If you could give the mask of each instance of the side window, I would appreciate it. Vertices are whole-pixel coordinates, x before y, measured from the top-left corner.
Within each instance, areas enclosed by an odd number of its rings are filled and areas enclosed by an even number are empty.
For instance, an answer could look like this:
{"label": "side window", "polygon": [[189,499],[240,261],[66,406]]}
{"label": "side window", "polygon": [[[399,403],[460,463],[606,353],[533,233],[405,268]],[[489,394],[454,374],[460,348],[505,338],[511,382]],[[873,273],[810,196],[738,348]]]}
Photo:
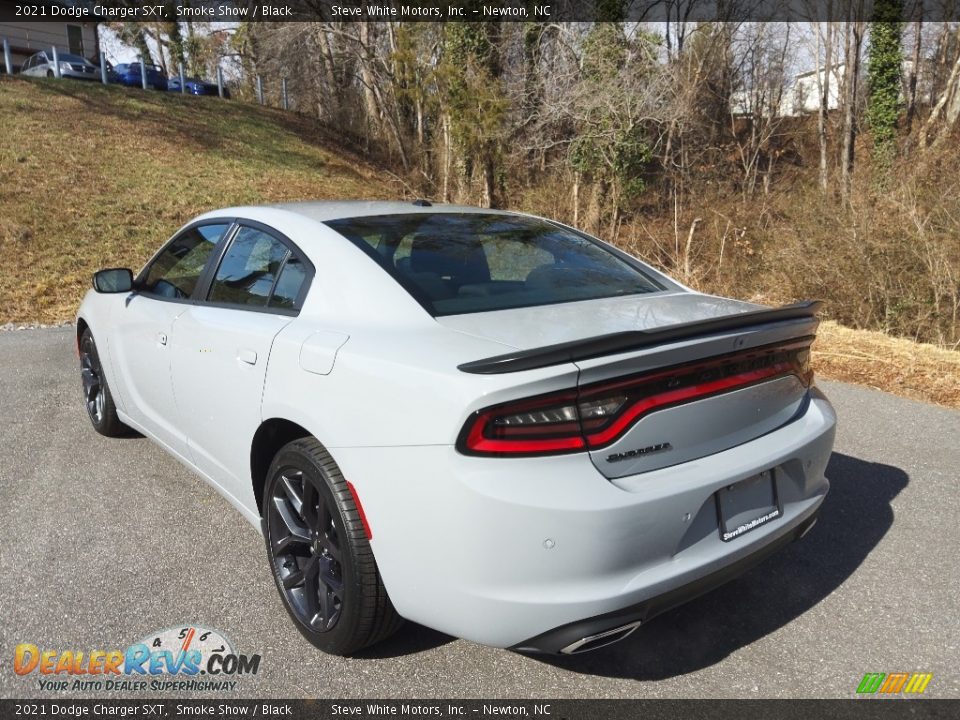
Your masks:
{"label": "side window", "polygon": [[251,227],[241,227],[221,261],[208,295],[208,301],[245,306],[266,306],[288,252],[287,246],[267,233]]}
{"label": "side window", "polygon": [[183,299],[191,296],[210,256],[217,243],[229,226],[229,223],[198,226],[187,230],[172,240],[144,272],[140,291],[162,297]]}
{"label": "side window", "polygon": [[296,309],[296,303],[307,276],[307,272],[302,262],[296,256],[291,254],[284,265],[269,303],[269,307],[287,309]]}

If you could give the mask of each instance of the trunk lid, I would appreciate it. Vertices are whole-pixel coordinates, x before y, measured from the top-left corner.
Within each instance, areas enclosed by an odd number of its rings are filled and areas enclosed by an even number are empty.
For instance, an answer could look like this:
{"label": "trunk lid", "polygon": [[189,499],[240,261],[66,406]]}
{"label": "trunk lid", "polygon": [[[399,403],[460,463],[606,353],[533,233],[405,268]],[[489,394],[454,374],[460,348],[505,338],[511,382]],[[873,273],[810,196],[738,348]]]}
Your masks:
{"label": "trunk lid", "polygon": [[436,321],[444,327],[525,350],[617,332],[650,329],[759,309],[760,305],[690,292],[675,292],[617,297],[469,314],[436,317]]}
{"label": "trunk lid", "polygon": [[770,311],[751,304],[688,292],[610,299],[438,318],[445,327],[514,346],[520,352],[460,366],[466,372],[501,373],[572,362],[579,368],[577,394],[581,428],[592,462],[607,478],[615,479],[705,457],[749,441],[787,423],[801,412],[807,397],[809,347],[818,323],[814,315],[816,304],[801,305]]}

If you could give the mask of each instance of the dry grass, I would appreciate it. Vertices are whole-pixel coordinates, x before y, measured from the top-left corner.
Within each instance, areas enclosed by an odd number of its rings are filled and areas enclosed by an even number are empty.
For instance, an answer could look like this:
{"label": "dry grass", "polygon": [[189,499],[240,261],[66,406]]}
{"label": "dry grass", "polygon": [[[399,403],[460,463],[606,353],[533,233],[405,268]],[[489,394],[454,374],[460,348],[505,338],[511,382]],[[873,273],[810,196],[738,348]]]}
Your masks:
{"label": "dry grass", "polygon": [[816,373],[825,378],[860,384],[911,398],[960,409],[960,353],[930,345],[892,337],[877,331],[853,330],[831,322],[823,322],[820,327],[813,354],[813,362]]}
{"label": "dry grass", "polygon": [[[10,79],[0,78],[0,235],[0,323],[58,322],[72,318],[96,268],[108,266],[139,267],[178,226],[202,211],[222,206],[311,198],[388,198],[403,195],[402,188],[386,180],[387,174],[343,149],[342,144],[302,117],[248,104],[62,81]],[[822,325],[814,356],[817,371],[824,377],[864,384],[903,395],[960,408],[960,353],[886,336],[878,332],[851,330],[829,322]]]}
{"label": "dry grass", "polygon": [[12,79],[0,78],[0,220],[0,323],[55,322],[72,318],[94,270],[106,266],[139,267],[178,226],[201,212],[218,207],[311,198],[396,198],[403,191],[384,180],[387,175],[347,152],[305,118],[248,104],[68,81]]}

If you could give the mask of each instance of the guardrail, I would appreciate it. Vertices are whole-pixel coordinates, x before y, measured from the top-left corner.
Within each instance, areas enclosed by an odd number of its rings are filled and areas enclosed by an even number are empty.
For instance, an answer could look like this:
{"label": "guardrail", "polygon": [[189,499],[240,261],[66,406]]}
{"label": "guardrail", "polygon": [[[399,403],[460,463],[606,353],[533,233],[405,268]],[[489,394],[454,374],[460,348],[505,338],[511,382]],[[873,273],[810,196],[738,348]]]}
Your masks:
{"label": "guardrail", "polygon": [[[288,90],[287,77],[280,78],[279,94],[274,96],[274,101],[283,110],[291,110],[291,100]],[[14,75],[14,70],[11,47],[7,37],[2,37],[4,69],[8,75]],[[254,76],[254,91],[257,103],[261,105],[271,104],[267,100],[263,75]],[[105,85],[111,84],[110,74],[104,52],[101,49],[98,53],[99,59],[100,82]],[[62,79],[59,56],[61,51],[55,46],[50,46],[49,51],[53,59],[53,66],[52,70],[55,78]],[[224,98],[226,87],[222,68],[218,65],[216,71],[216,83],[219,97]],[[140,85],[144,90],[149,89],[148,75],[146,66],[153,62],[140,60]],[[178,65],[176,76],[179,80],[181,94],[186,94],[186,78],[183,66]],[[112,84],[121,84],[114,80]],[[40,48],[34,51],[39,52]]]}

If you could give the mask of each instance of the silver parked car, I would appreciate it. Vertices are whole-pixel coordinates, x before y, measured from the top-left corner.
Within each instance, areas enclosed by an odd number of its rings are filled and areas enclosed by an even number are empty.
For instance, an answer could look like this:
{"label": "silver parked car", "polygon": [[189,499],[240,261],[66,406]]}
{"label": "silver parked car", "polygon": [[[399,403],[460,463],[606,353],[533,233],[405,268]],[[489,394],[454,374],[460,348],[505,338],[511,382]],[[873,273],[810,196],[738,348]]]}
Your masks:
{"label": "silver parked car", "polygon": [[[57,56],[62,77],[81,79],[96,80],[100,79],[100,69],[88,60],[78,55],[63,53]],[[56,75],[52,51],[41,51],[28,58],[21,69],[21,74],[36,77],[52,77]]]}

